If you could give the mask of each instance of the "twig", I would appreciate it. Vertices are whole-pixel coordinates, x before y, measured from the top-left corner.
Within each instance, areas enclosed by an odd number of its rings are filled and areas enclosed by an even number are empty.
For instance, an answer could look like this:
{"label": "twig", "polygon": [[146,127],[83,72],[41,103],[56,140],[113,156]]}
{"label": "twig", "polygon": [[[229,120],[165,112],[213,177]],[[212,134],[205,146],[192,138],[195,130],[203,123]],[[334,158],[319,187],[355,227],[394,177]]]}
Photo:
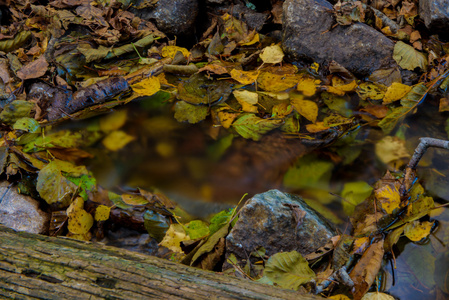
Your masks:
{"label": "twig", "polygon": [[436,138],[423,137],[425,138],[420,138],[420,142],[416,148],[413,155],[408,164],[406,168],[405,177],[400,190],[401,194],[404,195],[410,189],[414,182],[415,178],[415,170],[420,160],[430,146],[431,147],[440,148],[449,150],[449,140],[434,139]]}

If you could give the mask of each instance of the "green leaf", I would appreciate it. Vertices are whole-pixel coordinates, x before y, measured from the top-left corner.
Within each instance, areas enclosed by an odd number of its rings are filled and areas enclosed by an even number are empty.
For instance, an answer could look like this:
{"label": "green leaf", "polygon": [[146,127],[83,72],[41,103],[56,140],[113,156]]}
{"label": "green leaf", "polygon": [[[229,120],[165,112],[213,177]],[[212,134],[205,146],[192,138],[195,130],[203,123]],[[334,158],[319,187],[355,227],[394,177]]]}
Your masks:
{"label": "green leaf", "polygon": [[23,30],[18,33],[17,33],[13,39],[5,39],[1,41],[0,42],[0,51],[6,52],[7,53],[15,50],[22,47],[32,36],[32,35],[31,31],[27,30]]}
{"label": "green leaf", "polygon": [[42,169],[40,171],[37,180],[36,188],[42,198],[49,204],[55,204],[61,208],[65,207],[69,205],[73,195],[77,191],[77,186],[66,178],[62,173],[64,168],[61,167],[61,163],[65,163],[58,160],[54,160]]}
{"label": "green leaf", "polygon": [[180,122],[188,122],[192,124],[197,123],[205,119],[208,114],[208,107],[206,106],[193,105],[188,103],[184,101],[178,101],[175,105],[175,112],[174,116],[177,121]]}
{"label": "green leaf", "polygon": [[335,111],[341,114],[342,116],[349,117],[352,115],[352,109],[350,109],[349,105],[350,101],[343,97],[333,94],[325,92],[322,93],[322,98],[324,102],[330,109]]}
{"label": "green leaf", "polygon": [[34,140],[26,144],[23,149],[24,152],[35,152],[40,151],[45,149],[56,148],[78,148],[84,146],[89,146],[99,140],[102,136],[101,132],[95,131],[82,130],[74,132],[67,130],[63,130],[57,132],[51,133],[47,135],[41,135]]}
{"label": "green leaf", "polygon": [[355,207],[362,202],[371,195],[373,189],[370,185],[363,181],[345,183],[342,190],[341,195],[344,200],[342,200],[342,204],[344,211],[346,215],[351,216],[354,211]]}
{"label": "green leaf", "polygon": [[271,256],[268,261],[264,270],[264,275],[259,281],[259,282],[271,284],[276,284],[283,288],[295,290],[299,289],[301,285],[306,283],[315,278],[315,274],[308,264],[305,258],[301,254],[296,251],[287,252],[277,253]]}
{"label": "green leaf", "polygon": [[229,222],[231,218],[233,213],[233,209],[229,207],[229,209],[224,210],[216,214],[211,218],[209,227],[210,233],[211,235],[218,231],[218,230],[224,226]]}
{"label": "green leaf", "polygon": [[317,159],[314,157],[309,155],[301,158],[291,167],[287,171],[284,176],[283,181],[284,186],[290,188],[323,188],[328,185],[334,165],[332,162]]}
{"label": "green leaf", "polygon": [[227,223],[228,224],[222,227],[217,231],[213,234],[211,234],[207,241],[200,247],[193,257],[190,265],[194,264],[198,258],[204,254],[211,252],[220,239],[228,235],[230,225],[231,224]]}
{"label": "green leaf", "polygon": [[419,104],[424,98],[427,94],[428,88],[422,83],[416,85],[402,98],[400,102],[403,107],[407,107],[409,108]]}
{"label": "green leaf", "polygon": [[386,116],[378,123],[378,125],[382,130],[385,134],[389,134],[395,128],[398,123],[398,122],[402,122],[405,117],[410,111],[411,109],[407,107],[399,107],[395,108]]}
{"label": "green leaf", "polygon": [[70,181],[74,183],[79,189],[79,196],[83,198],[86,201],[88,198],[88,192],[91,192],[96,190],[96,180],[94,176],[89,172],[89,174],[84,174],[80,177],[75,177],[69,176],[65,177]]}
{"label": "green leaf", "polygon": [[178,85],[178,99],[183,100],[191,104],[197,105],[201,104],[210,105],[220,102],[226,101],[229,97],[232,91],[232,84],[224,80],[215,81],[208,79],[204,74],[198,73],[193,75],[188,79],[184,82]]}
{"label": "green leaf", "polygon": [[225,136],[216,141],[215,143],[208,147],[207,151],[208,155],[212,160],[217,161],[219,160],[226,151],[232,144],[232,143],[234,136],[233,134],[229,134]]}
{"label": "green leaf", "polygon": [[147,231],[151,237],[155,238],[158,242],[161,242],[165,235],[169,227],[168,221],[167,221],[166,217],[163,216],[151,210],[147,210],[144,214],[143,216],[144,220],[144,226]]}
{"label": "green leaf", "polygon": [[257,141],[261,139],[262,135],[282,125],[283,121],[279,119],[263,119],[258,117],[253,114],[244,114],[236,120],[232,125],[239,135],[245,138],[250,139]]}
{"label": "green leaf", "polygon": [[185,225],[187,234],[191,237],[189,238],[193,240],[206,236],[210,233],[209,229],[209,225],[204,222],[200,220],[194,220]]}
{"label": "green leaf", "polygon": [[412,46],[408,45],[401,41],[398,41],[394,48],[393,55],[393,59],[398,63],[401,68],[413,71],[415,68],[419,68],[424,71],[428,65],[426,56],[422,53],[414,49]]}
{"label": "green leaf", "polygon": [[30,117],[31,113],[31,110],[34,108],[35,104],[31,102],[20,100],[16,100],[6,105],[3,110],[0,114],[0,121],[9,125],[12,125],[18,120],[25,117]]}
{"label": "green leaf", "polygon": [[26,117],[22,118],[21,118],[16,121],[13,126],[13,129],[25,131],[31,133],[39,133],[41,130],[39,123],[34,119]]}

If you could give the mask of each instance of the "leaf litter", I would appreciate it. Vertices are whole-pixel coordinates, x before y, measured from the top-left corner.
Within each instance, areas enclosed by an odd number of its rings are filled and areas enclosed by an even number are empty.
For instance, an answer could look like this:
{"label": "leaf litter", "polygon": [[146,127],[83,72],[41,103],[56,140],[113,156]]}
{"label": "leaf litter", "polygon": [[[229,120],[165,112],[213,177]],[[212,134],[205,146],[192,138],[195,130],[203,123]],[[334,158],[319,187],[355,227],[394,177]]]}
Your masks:
{"label": "leaf litter", "polygon": [[[92,174],[79,162],[90,156],[87,149],[100,140],[108,154],[128,148],[138,137],[126,131],[126,125],[132,121],[125,109],[107,116],[85,131],[52,130],[64,120],[89,118],[130,102],[145,98],[155,107],[171,106],[173,115],[178,122],[197,123],[211,122],[211,127],[227,134],[215,159],[219,159],[238,137],[258,142],[271,133],[279,131],[298,139],[322,143],[326,134],[342,136],[361,126],[379,128],[386,134],[396,134],[377,140],[376,156],[385,164],[408,158],[401,125],[406,118],[414,115],[430,93],[448,88],[447,51],[430,59],[430,54],[420,48],[421,38],[416,32],[407,39],[400,38],[404,31],[394,29],[376,20],[377,27],[397,39],[393,57],[402,69],[422,71],[423,82],[403,84],[397,70],[378,70],[366,81],[329,72],[329,66],[314,63],[301,67],[288,63],[280,46],[253,30],[236,17],[226,14],[219,18],[223,21],[211,39],[200,41],[208,51],[195,58],[193,50],[177,46],[149,22],[133,16],[139,29],[123,26],[111,35],[102,30],[76,34],[68,29],[72,25],[108,27],[103,9],[110,4],[105,3],[66,5],[59,7],[30,5],[33,17],[13,23],[0,43],[0,50],[6,53],[10,63],[2,66],[2,79],[12,93],[8,94],[8,101],[0,114],[0,120],[6,127],[2,146],[6,149],[2,169],[8,177],[24,172],[36,178],[35,188],[39,196],[57,211],[66,209],[67,223],[53,224],[58,233],[67,225],[67,236],[90,241],[94,229],[113,218],[124,223],[140,218],[142,226],[163,246],[183,255],[178,261],[212,270],[220,260],[224,251],[224,239],[235,222],[235,210],[221,212],[212,218],[209,225],[203,221],[183,222],[189,217],[183,211],[168,205],[161,193],[148,193],[142,190],[120,195],[101,190]],[[353,236],[362,239],[375,235],[378,240],[369,242],[364,248],[357,243],[358,254],[363,254],[349,274],[354,284],[348,290],[357,299],[391,299],[388,294],[367,292],[376,280],[386,250],[390,253],[403,236],[416,243],[429,237],[436,223],[428,217],[435,208],[435,203],[418,181],[409,182],[411,189],[402,194],[403,179],[400,174],[393,176],[388,172],[374,186],[360,180],[344,184],[341,190],[343,210],[351,217]],[[329,187],[332,170],[341,157],[330,152],[322,154],[331,160],[311,156],[292,165],[283,176],[283,185],[312,195],[314,189]],[[265,264],[262,281],[297,290],[303,284],[313,282],[316,273],[298,252],[289,252],[272,255]],[[340,26],[365,21],[366,4],[356,2],[348,10],[339,3],[334,8]],[[396,17],[402,16],[410,26],[414,26],[415,6],[402,2],[402,10],[389,12]],[[193,240],[197,244],[191,252],[183,250],[183,244]],[[179,79],[169,81],[158,74],[181,74]],[[427,255],[429,273],[435,269],[433,256]],[[435,282],[421,278],[422,283],[430,288]],[[108,60],[115,58],[117,66],[111,70]],[[12,9],[17,16],[22,15],[21,9],[13,5]],[[115,217],[122,210],[127,211],[128,216]],[[94,209],[88,209],[87,200],[94,202]],[[110,7],[121,12],[124,6]],[[253,54],[255,63],[246,63]],[[409,265],[420,258],[409,258]],[[179,65],[171,64],[176,60],[182,61]],[[50,23],[43,27],[41,20]],[[379,234],[386,235],[385,243]],[[438,281],[442,289],[448,287]]]}

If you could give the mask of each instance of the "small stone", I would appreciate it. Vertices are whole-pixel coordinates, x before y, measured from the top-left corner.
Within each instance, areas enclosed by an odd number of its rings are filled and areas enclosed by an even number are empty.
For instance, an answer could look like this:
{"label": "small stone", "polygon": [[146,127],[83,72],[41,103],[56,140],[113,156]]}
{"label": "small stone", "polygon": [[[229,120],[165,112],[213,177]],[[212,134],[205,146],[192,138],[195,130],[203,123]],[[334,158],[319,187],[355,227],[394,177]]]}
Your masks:
{"label": "small stone", "polygon": [[24,231],[37,234],[46,232],[49,219],[49,215],[41,210],[39,208],[39,202],[31,197],[25,195],[19,194],[16,187],[9,187],[9,183],[7,181],[0,183],[0,224],[7,226],[18,231]]}
{"label": "small stone", "polygon": [[[298,196],[290,194],[284,193],[278,190],[269,190],[271,191],[256,195],[245,204],[240,213],[239,218],[235,225],[226,239],[226,256],[233,254],[243,267],[246,263],[245,262],[251,253],[263,247],[266,251],[266,255],[269,256],[279,252],[286,252],[295,250],[304,255],[306,255],[325,245],[336,233],[332,225],[322,216],[310,207]],[[254,260],[260,260],[260,257],[254,257]],[[224,268],[228,268],[225,264]]]}

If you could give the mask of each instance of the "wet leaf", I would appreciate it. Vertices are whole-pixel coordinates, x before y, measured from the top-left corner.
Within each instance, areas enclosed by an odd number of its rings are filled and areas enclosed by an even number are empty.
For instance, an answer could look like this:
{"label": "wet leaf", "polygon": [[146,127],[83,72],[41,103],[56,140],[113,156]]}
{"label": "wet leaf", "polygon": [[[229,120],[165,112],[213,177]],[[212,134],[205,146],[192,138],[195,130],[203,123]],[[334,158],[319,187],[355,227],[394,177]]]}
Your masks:
{"label": "wet leaf", "polygon": [[349,274],[354,283],[354,287],[352,291],[355,299],[361,299],[362,297],[369,289],[374,282],[377,275],[381,267],[383,259],[384,251],[383,245],[384,241],[382,240],[372,244],[364,253],[359,261],[353,269]]}
{"label": "wet leaf", "polygon": [[203,120],[207,117],[208,113],[208,107],[206,106],[193,105],[188,103],[184,101],[178,101],[175,105],[175,112],[174,116],[177,121],[180,122],[188,122],[192,124],[197,123]]}
{"label": "wet leaf", "polygon": [[100,121],[100,129],[104,132],[108,132],[120,129],[125,123],[126,123],[128,114],[127,110],[123,109],[122,110],[118,110],[101,118]]}
{"label": "wet leaf", "polygon": [[223,102],[227,100],[232,91],[232,84],[224,80],[216,81],[209,79],[201,73],[193,74],[189,79],[178,85],[178,99],[183,100],[191,104],[197,105],[201,104],[210,105],[215,104],[219,102]]}
{"label": "wet leaf", "polygon": [[409,93],[412,88],[413,87],[399,83],[395,82],[390,86],[389,86],[385,94],[385,96],[383,100],[383,105],[388,104],[401,99],[408,93]]}
{"label": "wet leaf", "polygon": [[417,278],[420,283],[429,289],[433,288],[435,284],[435,278],[429,274],[434,274],[435,270],[435,264],[436,258],[428,251],[423,247],[414,247],[413,249],[403,253],[405,260],[410,269],[411,273],[409,276],[413,276]]}
{"label": "wet leaf", "polygon": [[162,48],[161,52],[161,56],[163,57],[167,57],[174,58],[176,54],[178,51],[182,53],[184,57],[188,58],[190,54],[190,53],[186,48],[175,46],[166,46]]}
{"label": "wet leaf", "polygon": [[97,131],[81,130],[75,132],[68,130],[62,130],[53,133],[49,133],[45,135],[41,135],[34,140],[26,144],[23,149],[26,152],[35,152],[40,151],[45,149],[58,148],[76,148],[89,146],[97,141],[102,137],[101,133]]}
{"label": "wet leaf", "polygon": [[165,217],[151,210],[147,210],[144,214],[143,216],[144,220],[144,226],[150,236],[156,239],[156,241],[161,242],[163,239],[169,227],[169,223]]}
{"label": "wet leaf", "polygon": [[392,68],[388,69],[380,69],[375,71],[369,76],[369,80],[374,82],[385,86],[389,86],[393,83],[395,82],[402,83],[402,80],[400,72],[397,68]]}
{"label": "wet leaf", "polygon": [[159,91],[160,89],[160,83],[158,77],[150,76],[152,77],[147,78],[132,85],[131,86],[134,92],[135,92],[143,96],[149,96],[153,95]]}
{"label": "wet leaf", "polygon": [[318,159],[312,156],[305,156],[299,159],[293,166],[288,169],[284,176],[283,183],[285,187],[298,189],[303,188],[322,188],[328,185],[331,175],[331,173],[334,167],[333,163],[328,161]]}
{"label": "wet leaf", "polygon": [[414,49],[412,46],[408,45],[401,41],[398,41],[394,48],[393,55],[393,59],[398,63],[401,68],[413,71],[415,68],[419,68],[422,70],[426,70],[427,66],[427,60],[426,56],[422,53]]}
{"label": "wet leaf", "polygon": [[104,205],[100,205],[96,208],[95,213],[95,221],[105,221],[109,219],[111,207],[109,207]]}
{"label": "wet leaf", "polygon": [[173,251],[173,252],[184,253],[181,248],[180,243],[191,239],[186,233],[182,225],[178,224],[171,224],[164,237],[160,243],[158,245],[163,246]]}
{"label": "wet leaf", "polygon": [[25,117],[26,118],[21,118],[16,121],[13,126],[13,129],[16,130],[20,130],[25,131],[31,133],[37,133],[41,132],[41,128],[38,122],[34,119]]}
{"label": "wet leaf", "polygon": [[190,265],[192,265],[203,255],[211,252],[214,250],[215,246],[222,238],[226,237],[229,231],[230,223],[228,222],[227,224],[223,226],[214,233],[210,235],[206,242],[200,247],[193,257]]}
{"label": "wet leaf", "polygon": [[121,149],[134,140],[136,138],[132,136],[121,130],[115,130],[117,131],[113,131],[106,136],[102,141],[103,144],[108,150],[113,151],[117,151]]}
{"label": "wet leaf", "polygon": [[6,105],[0,114],[0,121],[9,125],[13,125],[16,121],[22,118],[31,116],[31,112],[35,105],[34,103],[26,101],[20,100],[16,100]]}
{"label": "wet leaf", "polygon": [[387,116],[378,123],[378,126],[383,130],[384,134],[388,134],[393,131],[393,130],[399,122],[401,122],[410,111],[410,108],[406,107],[397,107],[392,110]]}
{"label": "wet leaf", "polygon": [[287,252],[277,253],[271,256],[267,262],[264,270],[263,277],[258,281],[263,283],[276,284],[281,287],[287,289],[298,290],[302,284],[305,284],[316,277],[315,273],[310,268],[307,261],[301,254],[296,251]]}
{"label": "wet leaf", "polygon": [[433,226],[433,222],[430,222],[426,221],[420,222],[416,220],[405,225],[404,230],[404,235],[406,236],[412,241],[416,242],[421,240],[429,235],[431,231]]}
{"label": "wet leaf", "polygon": [[364,100],[370,99],[373,100],[380,100],[384,98],[386,87],[382,85],[368,82],[364,82],[359,85],[357,89],[357,93],[363,101]]}
{"label": "wet leaf", "polygon": [[308,77],[303,76],[299,81],[297,87],[297,91],[301,92],[304,96],[312,96],[316,94],[317,89],[321,82],[320,80]]}
{"label": "wet leaf", "polygon": [[371,293],[367,293],[360,299],[363,300],[394,300],[396,299],[392,296],[384,293],[377,292],[373,292]]}
{"label": "wet leaf", "polygon": [[[64,176],[61,172],[66,172],[72,169],[76,170],[76,167],[69,163],[57,160],[54,160],[42,169],[40,171],[37,180],[36,188],[42,198],[49,204],[57,204],[61,207],[65,207],[69,204],[73,194],[74,194],[78,187]],[[76,176],[80,174],[75,171]]]}
{"label": "wet leaf", "polygon": [[405,142],[397,137],[387,136],[375,144],[375,153],[378,159],[382,161],[383,163],[387,164],[403,159],[407,159],[411,157],[407,150],[405,146]]}
{"label": "wet leaf", "polygon": [[262,135],[280,126],[284,121],[277,119],[263,119],[258,117],[253,114],[244,114],[236,120],[232,125],[232,126],[236,131],[240,135],[245,138],[250,139],[257,141],[261,139]]}
{"label": "wet leaf", "polygon": [[67,216],[69,217],[68,222],[68,229],[71,233],[79,235],[83,235],[88,233],[90,229],[93,225],[93,217],[87,212],[83,209],[84,205],[84,200],[78,196],[72,203],[67,210]]}
{"label": "wet leaf", "polygon": [[391,214],[397,209],[398,209],[401,202],[399,192],[395,186],[385,185],[375,190],[375,196],[378,201],[379,201],[381,207],[387,214]]}
{"label": "wet leaf", "polygon": [[258,86],[262,89],[268,92],[281,92],[294,87],[298,83],[299,79],[297,75],[289,75],[291,74],[280,75],[267,72],[261,72],[257,80]]}
{"label": "wet leaf", "polygon": [[209,225],[204,222],[200,220],[194,220],[185,225],[186,231],[190,238],[191,239],[193,240],[207,236],[210,232],[209,227]]}
{"label": "wet leaf", "polygon": [[223,128],[228,129],[237,117],[239,115],[238,113],[234,113],[221,110],[217,112],[217,115],[219,119],[220,123]]}
{"label": "wet leaf", "polygon": [[404,230],[404,226],[402,226],[395,229],[388,234],[385,240],[384,247],[385,251],[392,251],[392,247],[397,243],[402,235]]}
{"label": "wet leaf", "polygon": [[271,64],[281,63],[283,59],[284,55],[284,54],[279,44],[271,46],[269,46],[264,48],[259,56],[264,63],[273,63]]}
{"label": "wet leaf", "polygon": [[258,94],[254,92],[252,92],[245,90],[236,90],[233,92],[234,96],[242,107],[242,110],[245,112],[256,113],[258,109],[257,107],[258,99]]}
{"label": "wet leaf", "polygon": [[325,92],[321,94],[321,98],[323,99],[325,104],[332,110],[346,117],[350,117],[353,113],[352,109],[348,106],[350,105],[349,100],[344,97],[339,96],[329,93]]}
{"label": "wet leaf", "polygon": [[356,206],[361,203],[367,198],[371,195],[373,189],[370,185],[363,181],[356,182],[344,183],[343,189],[341,193],[341,197],[343,198],[342,203],[343,208],[346,215],[351,216]]}
{"label": "wet leaf", "polygon": [[308,120],[312,122],[313,123],[315,123],[318,115],[318,107],[316,103],[312,101],[308,100],[303,100],[302,97],[293,97],[292,95],[291,102],[291,103],[297,112]]}
{"label": "wet leaf", "polygon": [[242,84],[247,85],[252,84],[256,81],[258,77],[260,72],[259,70],[253,71],[245,71],[234,69],[230,72],[231,77],[235,80]]}

